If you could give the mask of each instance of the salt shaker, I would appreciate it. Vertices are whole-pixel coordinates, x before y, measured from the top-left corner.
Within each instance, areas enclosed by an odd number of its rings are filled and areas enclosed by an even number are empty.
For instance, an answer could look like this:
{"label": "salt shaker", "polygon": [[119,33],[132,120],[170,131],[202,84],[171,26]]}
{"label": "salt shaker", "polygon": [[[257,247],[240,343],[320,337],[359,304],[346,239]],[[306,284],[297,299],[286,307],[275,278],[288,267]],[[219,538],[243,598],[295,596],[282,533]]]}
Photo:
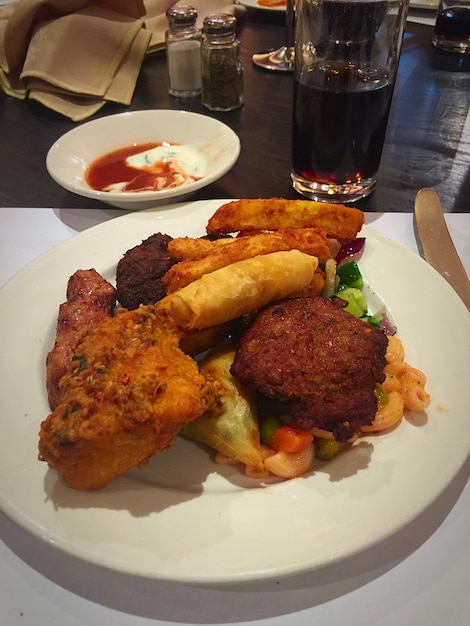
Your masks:
{"label": "salt shaker", "polygon": [[169,24],[169,28],[165,34],[168,86],[168,90],[171,95],[178,97],[193,97],[201,94],[201,48],[202,32],[196,27],[197,11],[193,7],[186,5],[180,5],[169,8],[166,13]]}
{"label": "salt shaker", "polygon": [[240,107],[243,102],[243,69],[240,54],[240,42],[236,36],[236,18],[231,15],[222,13],[216,13],[206,17],[203,22],[202,61],[202,104],[209,109],[217,111],[228,111]]}

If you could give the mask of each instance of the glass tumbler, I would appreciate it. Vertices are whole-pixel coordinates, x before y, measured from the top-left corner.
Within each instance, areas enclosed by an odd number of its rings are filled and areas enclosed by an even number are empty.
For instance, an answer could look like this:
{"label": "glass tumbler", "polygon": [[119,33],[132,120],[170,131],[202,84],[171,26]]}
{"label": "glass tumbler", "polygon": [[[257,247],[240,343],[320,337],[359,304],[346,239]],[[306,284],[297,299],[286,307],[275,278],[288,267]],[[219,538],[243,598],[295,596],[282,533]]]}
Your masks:
{"label": "glass tumbler", "polygon": [[440,0],[433,39],[433,45],[437,48],[450,52],[465,53],[470,53],[470,0]]}
{"label": "glass tumbler", "polygon": [[292,129],[292,184],[299,193],[311,199],[330,202],[351,202],[368,195],[374,188],[383,148],[396,77],[408,7],[408,0],[298,0],[296,6],[296,27],[294,73],[294,95]]}

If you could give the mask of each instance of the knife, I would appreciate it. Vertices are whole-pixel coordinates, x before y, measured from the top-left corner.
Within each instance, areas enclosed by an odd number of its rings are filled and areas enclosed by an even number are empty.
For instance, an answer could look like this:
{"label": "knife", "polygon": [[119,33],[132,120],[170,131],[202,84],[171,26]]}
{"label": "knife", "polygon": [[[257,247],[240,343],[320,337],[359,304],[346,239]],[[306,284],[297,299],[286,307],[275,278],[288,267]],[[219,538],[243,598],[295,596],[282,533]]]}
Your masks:
{"label": "knife", "polygon": [[433,188],[422,188],[416,195],[414,208],[416,228],[425,260],[441,274],[455,290],[470,311],[470,281],[451,239],[445,220],[438,194]]}

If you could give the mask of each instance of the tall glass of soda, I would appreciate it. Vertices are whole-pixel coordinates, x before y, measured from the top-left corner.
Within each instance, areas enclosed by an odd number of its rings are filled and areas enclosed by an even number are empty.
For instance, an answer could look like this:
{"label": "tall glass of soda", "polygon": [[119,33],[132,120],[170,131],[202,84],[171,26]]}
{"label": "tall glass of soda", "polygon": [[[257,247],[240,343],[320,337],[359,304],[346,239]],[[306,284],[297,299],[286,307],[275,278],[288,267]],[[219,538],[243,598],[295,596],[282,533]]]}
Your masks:
{"label": "tall glass of soda", "polygon": [[375,187],[390,112],[409,0],[296,0],[296,22],[292,140],[292,184],[299,193],[313,200],[331,202],[353,202],[369,194]]}

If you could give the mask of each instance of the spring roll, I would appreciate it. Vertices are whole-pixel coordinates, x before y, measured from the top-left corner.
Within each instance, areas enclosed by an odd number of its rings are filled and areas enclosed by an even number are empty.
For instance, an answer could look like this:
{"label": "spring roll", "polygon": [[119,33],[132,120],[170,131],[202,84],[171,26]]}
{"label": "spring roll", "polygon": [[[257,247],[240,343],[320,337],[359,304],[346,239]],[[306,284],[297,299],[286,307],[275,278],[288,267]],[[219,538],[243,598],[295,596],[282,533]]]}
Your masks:
{"label": "spring roll", "polygon": [[167,297],[169,311],[175,322],[184,329],[189,330],[217,325],[236,318],[246,313],[254,311],[268,303],[288,296],[302,290],[310,284],[318,264],[318,259],[297,250],[290,250],[258,256],[237,262],[203,276],[199,279]]}

